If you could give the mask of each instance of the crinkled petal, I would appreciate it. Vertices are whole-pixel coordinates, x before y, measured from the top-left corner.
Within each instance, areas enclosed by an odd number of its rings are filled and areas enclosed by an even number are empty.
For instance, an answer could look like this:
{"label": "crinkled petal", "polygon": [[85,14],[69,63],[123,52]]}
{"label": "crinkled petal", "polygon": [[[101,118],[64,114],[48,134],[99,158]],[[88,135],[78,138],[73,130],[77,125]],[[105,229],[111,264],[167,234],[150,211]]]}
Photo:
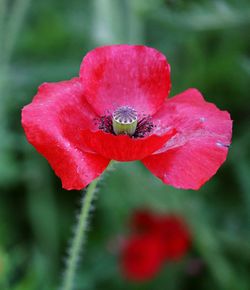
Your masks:
{"label": "crinkled petal", "polygon": [[231,140],[232,130],[232,121],[228,112],[219,110],[214,104],[205,101],[199,91],[195,89],[190,89],[168,100],[159,112],[153,117],[153,122],[159,125],[159,128],[170,127],[176,128],[177,134],[166,143],[164,147],[153,155],[143,160],[144,165],[154,174],[165,182],[178,188],[191,189],[198,189],[215,174],[226,158]]}
{"label": "crinkled petal", "polygon": [[120,161],[129,161],[140,160],[150,155],[154,152],[159,149],[175,134],[175,130],[171,129],[160,136],[155,134],[142,138],[132,138],[127,135],[118,135],[118,136],[101,131],[97,131],[83,130],[80,136],[82,138],[78,144],[84,148],[90,148],[94,152],[108,159]]}
{"label": "crinkled petal", "polygon": [[22,123],[28,140],[48,161],[57,175],[61,178],[64,189],[80,189],[84,187],[101,174],[108,164],[110,160],[91,152],[85,152],[75,147],[74,145],[78,136],[78,132],[80,128],[88,128],[92,126],[92,119],[96,116],[86,101],[83,96],[81,82],[76,78],[69,81],[64,81],[56,83],[46,83],[39,87],[39,90],[32,103],[24,107],[22,114]]}
{"label": "crinkled petal", "polygon": [[122,45],[114,45],[97,48],[88,53],[83,60],[80,70],[80,77],[84,85],[84,92],[88,101],[93,107],[98,114],[103,115],[108,111],[113,112],[117,107],[127,105],[132,107],[141,113],[152,114],[158,110],[168,95],[170,88],[170,67],[164,55],[155,49],[144,46]]}

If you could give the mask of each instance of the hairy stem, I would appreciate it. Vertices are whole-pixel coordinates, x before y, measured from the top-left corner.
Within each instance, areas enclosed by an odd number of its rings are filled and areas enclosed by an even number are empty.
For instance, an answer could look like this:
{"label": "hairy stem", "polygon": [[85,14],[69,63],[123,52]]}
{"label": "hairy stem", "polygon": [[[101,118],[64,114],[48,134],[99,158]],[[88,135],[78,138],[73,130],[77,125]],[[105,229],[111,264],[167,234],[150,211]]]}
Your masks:
{"label": "hairy stem", "polygon": [[88,187],[82,199],[81,208],[78,222],[77,223],[76,228],[72,242],[70,246],[69,255],[66,265],[66,269],[62,285],[62,290],[72,290],[74,286],[74,282],[76,273],[77,265],[80,257],[80,253],[83,246],[83,243],[86,237],[86,232],[88,224],[88,217],[91,207],[92,200],[93,200],[98,179],[95,179]]}

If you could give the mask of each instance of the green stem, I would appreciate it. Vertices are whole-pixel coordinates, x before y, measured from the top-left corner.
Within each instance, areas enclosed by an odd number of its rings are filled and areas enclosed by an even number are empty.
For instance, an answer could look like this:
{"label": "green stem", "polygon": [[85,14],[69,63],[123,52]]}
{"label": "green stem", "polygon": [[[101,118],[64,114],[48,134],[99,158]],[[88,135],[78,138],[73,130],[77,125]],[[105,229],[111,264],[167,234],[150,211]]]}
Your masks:
{"label": "green stem", "polygon": [[82,248],[83,247],[83,243],[86,237],[86,232],[88,224],[88,217],[91,207],[92,200],[93,200],[98,179],[95,179],[88,187],[84,196],[82,200],[80,214],[77,224],[72,243],[70,247],[69,256],[67,261],[65,274],[62,285],[62,290],[72,290],[74,285],[75,277],[77,266]]}

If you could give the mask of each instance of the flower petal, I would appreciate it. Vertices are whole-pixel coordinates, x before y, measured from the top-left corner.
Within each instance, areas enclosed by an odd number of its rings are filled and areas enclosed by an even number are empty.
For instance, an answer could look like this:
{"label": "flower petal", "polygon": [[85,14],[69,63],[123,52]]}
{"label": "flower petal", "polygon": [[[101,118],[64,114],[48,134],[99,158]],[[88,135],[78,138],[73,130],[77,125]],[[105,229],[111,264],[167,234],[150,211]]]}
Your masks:
{"label": "flower petal", "polygon": [[119,161],[129,161],[140,160],[150,155],[154,152],[159,149],[175,134],[175,130],[171,129],[165,133],[161,136],[155,134],[147,137],[141,138],[132,138],[127,135],[118,135],[118,136],[101,131],[97,131],[83,130],[80,136],[82,138],[78,145],[81,144],[82,148],[90,148],[94,152],[108,159],[111,159]]}
{"label": "flower petal", "polygon": [[170,67],[164,55],[154,49],[145,46],[119,45],[114,45],[97,48],[88,53],[83,60],[80,70],[80,77],[84,85],[84,92],[88,101],[93,107],[98,114],[103,115],[108,111],[113,112],[117,107],[127,105],[131,106],[139,112],[151,115],[158,110],[168,95],[170,88]]}
{"label": "flower petal", "polygon": [[198,189],[215,174],[226,158],[231,139],[232,131],[232,121],[229,114],[225,111],[221,111],[213,104],[206,102],[200,93],[195,89],[190,89],[168,100],[160,111],[153,117],[153,122],[158,124],[160,128],[169,127],[173,127],[177,129],[177,134],[160,150],[153,155],[143,160],[144,165],[153,173],[166,183],[179,188],[190,189]]}
{"label": "flower petal", "polygon": [[131,227],[134,232],[139,233],[147,233],[154,232],[158,225],[159,219],[157,215],[153,213],[146,209],[139,209],[141,210],[136,210],[132,216],[131,221]]}
{"label": "flower petal", "polygon": [[83,99],[82,86],[78,79],[71,79],[73,80],[54,83],[46,83],[39,87],[39,90],[32,103],[24,107],[22,114],[22,123],[28,140],[48,161],[57,175],[61,178],[64,189],[81,189],[102,173],[109,163],[108,159],[89,152],[85,152],[75,147],[73,142],[77,137],[76,133],[78,128],[92,127],[92,120],[95,115],[91,110],[87,102]]}
{"label": "flower petal", "polygon": [[121,256],[121,266],[124,276],[128,279],[132,281],[144,281],[153,278],[159,271],[161,266],[164,259],[164,250],[162,241],[156,236],[148,235],[146,236],[135,236],[129,239],[126,243]]}
{"label": "flower petal", "polygon": [[161,235],[164,242],[164,249],[165,253],[164,255],[166,260],[177,260],[181,258],[181,257],[185,255],[190,245],[191,237],[187,226],[181,218],[177,216],[171,215],[163,215],[159,221],[159,231]]}

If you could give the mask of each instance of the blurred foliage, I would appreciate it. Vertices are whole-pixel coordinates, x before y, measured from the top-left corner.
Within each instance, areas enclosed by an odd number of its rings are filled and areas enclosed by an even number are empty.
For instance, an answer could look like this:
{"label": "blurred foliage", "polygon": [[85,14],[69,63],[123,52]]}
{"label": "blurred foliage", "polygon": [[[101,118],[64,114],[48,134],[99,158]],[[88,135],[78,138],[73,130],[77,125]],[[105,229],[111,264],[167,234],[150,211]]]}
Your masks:
{"label": "blurred foliage", "polygon": [[[157,48],[167,56],[172,68],[172,95],[189,87],[195,87],[201,90],[209,101],[214,102],[221,108],[230,111],[234,120],[234,136],[228,159],[213,179],[198,192],[178,190],[163,184],[138,163],[114,164],[114,170],[105,174],[95,204],[96,208],[92,219],[84,258],[79,268],[77,285],[79,290],[110,289],[135,289],[178,290],[197,289],[248,290],[250,286],[249,268],[250,264],[250,134],[249,130],[250,120],[249,92],[250,70],[250,4],[248,0],[191,0],[91,0],[62,1],[52,0],[35,1],[23,0],[0,0],[0,215],[0,290],[57,289],[62,273],[63,259],[74,220],[74,215],[81,193],[63,191],[58,180],[45,160],[26,141],[20,123],[20,109],[31,100],[39,84],[45,81],[57,81],[77,76],[81,59],[87,51],[99,45],[119,43],[139,43]],[[143,284],[128,283],[120,276],[118,255],[110,245],[121,235],[127,234],[126,222],[134,209],[143,205],[164,212],[177,212],[184,216],[192,231],[193,245],[189,254],[182,262],[166,265],[165,270],[153,281]],[[194,261],[200,261],[202,267],[196,272],[191,272]]]}

